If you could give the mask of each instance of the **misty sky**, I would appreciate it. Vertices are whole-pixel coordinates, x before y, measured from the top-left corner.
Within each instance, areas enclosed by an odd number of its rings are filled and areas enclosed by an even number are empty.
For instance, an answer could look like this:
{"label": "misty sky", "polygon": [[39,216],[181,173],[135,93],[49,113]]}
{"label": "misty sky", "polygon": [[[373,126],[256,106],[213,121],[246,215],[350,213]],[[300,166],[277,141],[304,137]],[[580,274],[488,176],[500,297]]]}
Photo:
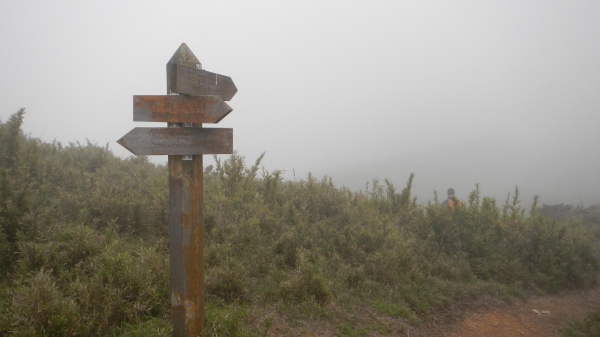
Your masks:
{"label": "misty sky", "polygon": [[[411,172],[416,173],[415,192],[421,202],[431,199],[435,189],[443,196],[449,186],[464,200],[478,182],[484,195],[503,199],[518,185],[527,204],[535,193],[540,195],[542,203],[599,204],[600,200],[600,1],[216,1],[0,1],[0,118],[4,121],[21,107],[27,107],[24,131],[45,141],[75,142],[89,140],[109,147],[123,158],[130,153],[115,142],[136,126],[162,126],[166,124],[132,122],[132,96],[166,94],[165,64],[183,41],[189,46],[207,70],[232,77],[239,91],[229,103],[235,110],[216,126],[234,128],[234,147],[252,163],[264,151],[266,170],[285,169],[287,178],[305,179],[309,171],[319,178],[329,174],[338,185],[358,189],[374,178],[387,178],[401,189]],[[167,161],[165,155],[154,161]]]}

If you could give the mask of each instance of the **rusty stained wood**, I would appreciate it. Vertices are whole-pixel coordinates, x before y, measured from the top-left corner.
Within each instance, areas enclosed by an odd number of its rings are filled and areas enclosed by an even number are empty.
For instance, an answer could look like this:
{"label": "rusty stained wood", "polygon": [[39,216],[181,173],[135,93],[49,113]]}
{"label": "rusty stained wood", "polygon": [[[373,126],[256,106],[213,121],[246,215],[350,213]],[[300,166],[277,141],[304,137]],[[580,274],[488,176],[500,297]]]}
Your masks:
{"label": "rusty stained wood", "polygon": [[182,156],[169,156],[168,162],[169,172],[169,214],[170,248],[171,316],[174,329],[172,336],[177,337],[194,337],[199,336],[203,329],[204,311],[204,255],[203,251],[204,237],[203,214],[203,165],[202,156],[198,155],[191,160],[182,160]]}
{"label": "rusty stained wood", "polygon": [[133,121],[150,122],[189,123],[217,123],[231,112],[232,108],[228,105],[218,96],[198,96],[176,95],[135,95],[133,98]]}
{"label": "rusty stained wood", "polygon": [[189,155],[212,154],[231,154],[233,151],[233,129],[229,128],[206,128],[184,127],[158,128],[150,128],[138,127],[133,129],[119,140],[117,142],[135,155]]}
{"label": "rusty stained wood", "polygon": [[237,88],[230,77],[178,64],[173,64],[171,71],[171,86],[170,91],[174,93],[186,94],[194,96],[213,95],[219,96],[222,100],[227,101],[231,100],[233,96],[237,93]]}

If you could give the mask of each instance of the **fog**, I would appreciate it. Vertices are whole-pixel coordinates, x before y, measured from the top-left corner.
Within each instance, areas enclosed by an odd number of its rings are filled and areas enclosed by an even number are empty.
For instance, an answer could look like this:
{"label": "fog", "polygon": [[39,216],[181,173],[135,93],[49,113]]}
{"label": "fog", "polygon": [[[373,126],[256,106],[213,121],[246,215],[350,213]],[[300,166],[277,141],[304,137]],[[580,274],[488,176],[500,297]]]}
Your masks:
{"label": "fog", "polygon": [[[329,175],[337,185],[362,190],[368,181],[387,178],[401,190],[411,172],[415,174],[415,195],[424,202],[432,198],[434,189],[443,197],[450,186],[465,200],[478,182],[483,195],[497,197],[500,203],[518,186],[526,204],[538,193],[542,203],[596,204],[600,202],[600,1],[299,1],[99,1],[0,1],[0,118],[4,121],[21,107],[27,108],[24,132],[45,141],[105,143],[122,158],[131,154],[115,142],[134,127],[165,124],[132,122],[132,96],[166,94],[165,64],[183,41],[188,45],[207,70],[232,77],[239,91],[229,103],[234,110],[216,126],[234,128],[234,148],[252,162],[264,151],[266,170],[283,169],[289,179],[304,180],[309,172],[318,178]],[[166,155],[151,160],[165,163]],[[207,166],[213,162],[212,156],[205,156]]]}

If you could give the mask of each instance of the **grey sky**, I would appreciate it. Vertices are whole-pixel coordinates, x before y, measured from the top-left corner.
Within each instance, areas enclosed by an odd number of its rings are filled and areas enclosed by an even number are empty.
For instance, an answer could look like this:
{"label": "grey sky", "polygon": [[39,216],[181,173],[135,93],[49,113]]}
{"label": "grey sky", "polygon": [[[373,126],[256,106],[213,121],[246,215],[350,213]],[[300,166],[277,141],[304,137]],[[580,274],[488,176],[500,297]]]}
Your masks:
{"label": "grey sky", "polygon": [[234,128],[234,148],[251,161],[266,150],[266,169],[285,169],[289,178],[303,179],[310,170],[319,178],[328,173],[338,184],[360,189],[372,178],[388,178],[401,188],[411,172],[416,173],[416,193],[422,201],[430,199],[435,188],[443,195],[452,186],[463,199],[478,182],[484,194],[502,199],[518,185],[526,200],[539,193],[545,203],[591,204],[600,202],[600,1],[136,1],[0,1],[0,117],[4,120],[20,107],[27,107],[25,131],[44,140],[68,142],[91,140],[109,147],[124,157],[129,153],[115,142],[135,126],[161,126],[157,123],[132,122],[132,96],[166,93],[165,64],[183,41],[203,63],[204,69],[232,77],[239,91],[229,103],[235,110],[217,126]]}

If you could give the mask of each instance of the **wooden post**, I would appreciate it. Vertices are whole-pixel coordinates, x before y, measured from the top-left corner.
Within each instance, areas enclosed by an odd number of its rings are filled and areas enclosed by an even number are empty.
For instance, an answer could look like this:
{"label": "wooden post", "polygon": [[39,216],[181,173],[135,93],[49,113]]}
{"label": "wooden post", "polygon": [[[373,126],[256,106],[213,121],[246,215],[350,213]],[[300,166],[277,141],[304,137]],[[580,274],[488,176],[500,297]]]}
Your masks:
{"label": "wooden post", "polygon": [[196,337],[203,331],[204,309],[204,273],[203,248],[204,238],[203,215],[203,166],[202,155],[194,155],[191,160],[182,160],[182,156],[170,155],[168,159],[169,173],[169,216],[170,238],[170,269],[172,320],[174,330],[173,337]]}
{"label": "wooden post", "polygon": [[[225,128],[202,128],[202,123],[217,123],[233,110],[223,100],[230,100],[238,90],[230,77],[202,70],[202,65],[184,42],[167,64],[167,96],[134,96],[134,121],[168,122],[168,128],[135,128],[121,138],[117,142],[136,155],[168,155],[169,179],[170,276],[173,337],[196,337],[202,333],[204,325],[204,266],[203,183],[203,154],[231,154],[233,150],[233,130]],[[169,96],[177,92],[180,96]]]}
{"label": "wooden post", "polygon": [[[195,337],[201,334],[204,326],[204,250],[203,199],[203,164],[202,155],[193,155],[191,160],[183,160],[184,156],[178,155],[168,155],[169,175],[169,220],[170,242],[170,271],[172,320],[173,328],[173,337]],[[186,44],[182,44],[167,64],[167,94],[171,94],[171,71],[173,63],[195,68],[201,68],[201,64]],[[170,127],[180,127],[184,124],[170,123]],[[192,124],[191,127],[202,127],[202,124]]]}

